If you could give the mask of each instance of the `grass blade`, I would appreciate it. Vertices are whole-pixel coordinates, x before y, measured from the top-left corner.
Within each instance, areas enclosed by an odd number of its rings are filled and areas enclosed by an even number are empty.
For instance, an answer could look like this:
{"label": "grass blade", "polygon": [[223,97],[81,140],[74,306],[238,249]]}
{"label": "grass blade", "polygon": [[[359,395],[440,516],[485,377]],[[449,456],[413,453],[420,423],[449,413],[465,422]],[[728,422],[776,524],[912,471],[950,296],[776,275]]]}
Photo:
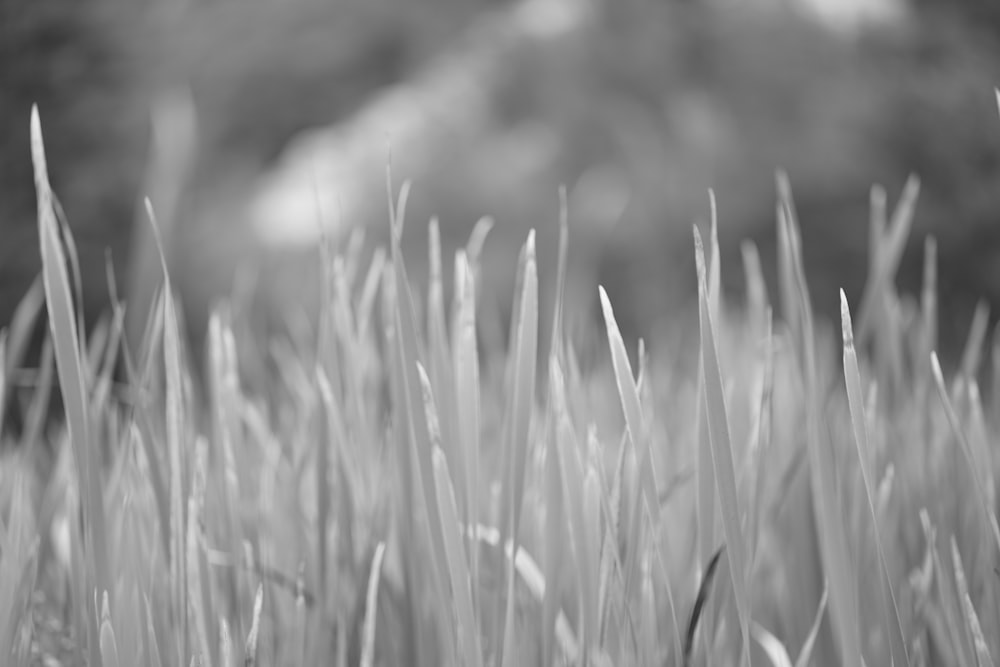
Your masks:
{"label": "grass blade", "polygon": [[472,667],[482,667],[482,650],[479,637],[478,617],[474,611],[470,578],[463,546],[462,535],[446,458],[440,448],[436,448],[433,453],[437,497],[442,511],[442,528],[444,533],[446,562],[451,581],[451,589],[456,612],[457,634],[459,641],[458,659],[465,665]]}
{"label": "grass blade", "polygon": [[[500,506],[507,514],[503,521],[516,551],[518,545],[521,509],[523,501],[530,428],[534,405],[537,359],[538,315],[538,290],[535,254],[535,233],[532,229],[525,245],[525,261],[522,275],[520,296],[515,300],[518,306],[513,339],[514,343],[510,410],[506,430],[508,438],[506,444],[510,464],[505,472],[505,483]],[[514,629],[512,621],[514,612],[514,567],[512,562],[507,571],[508,595],[503,648],[503,665],[507,666],[514,653]]]}
{"label": "grass blade", "polygon": [[701,581],[688,622],[684,645],[684,665],[689,664],[692,654],[695,636],[702,613],[703,608],[709,597],[714,576],[721,556],[724,550],[724,546],[716,551],[708,563]]}
{"label": "grass blade", "polygon": [[[95,595],[108,590],[110,583],[99,455],[93,446],[86,391],[86,385],[79,344],[79,335],[65,258],[60,242],[58,225],[53,206],[53,195],[49,184],[43,140],[37,106],[33,107],[31,117],[31,144],[37,200],[43,279],[51,335],[54,342],[57,371],[67,414],[67,423],[82,493],[85,551],[88,575],[87,590]],[[94,614],[87,614],[90,619],[88,631],[90,656],[95,665],[99,658],[99,631]]]}
{"label": "grass blade", "polygon": [[950,543],[951,549],[957,593],[976,654],[977,662],[979,667],[995,667],[976,611],[970,597],[966,578],[957,544],[953,535]]}
{"label": "grass blade", "polygon": [[989,495],[984,487],[982,478],[977,468],[972,450],[948,394],[944,381],[939,361],[936,353],[932,353],[931,358],[932,372],[940,399],[944,407],[947,418],[961,449],[974,482],[974,487],[990,528],[994,541],[994,545],[1000,552],[1000,526],[989,500]]}
{"label": "grass blade", "polygon": [[375,652],[375,639],[378,595],[382,569],[386,546],[384,542],[380,542],[376,547],[368,580],[366,596],[366,609],[363,623],[362,636],[362,650],[359,667],[373,667]]}
{"label": "grass blade", "polygon": [[893,589],[874,500],[874,472],[871,468],[873,453],[869,442],[861,379],[855,347],[851,317],[846,294],[840,290],[843,346],[843,362],[848,401],[857,453],[865,489],[865,496],[874,532],[880,567],[880,576],[882,587],[882,607],[883,621],[889,636],[889,644],[891,659],[895,665],[910,665],[895,595]]}
{"label": "grass blade", "polygon": [[794,666],[797,667],[808,667],[812,662],[812,653],[817,639],[828,601],[828,585],[824,581],[824,587],[814,620],[807,635]]}
{"label": "grass blade", "polygon": [[741,627],[745,660],[749,663],[749,621],[750,609],[747,590],[748,578],[746,547],[742,531],[736,487],[734,465],[722,377],[719,365],[713,324],[708,299],[708,287],[706,283],[704,252],[698,230],[694,227],[696,260],[699,286],[699,316],[701,332],[701,360],[705,373],[704,397],[707,409],[709,438],[723,524],[731,566],[730,570]]}

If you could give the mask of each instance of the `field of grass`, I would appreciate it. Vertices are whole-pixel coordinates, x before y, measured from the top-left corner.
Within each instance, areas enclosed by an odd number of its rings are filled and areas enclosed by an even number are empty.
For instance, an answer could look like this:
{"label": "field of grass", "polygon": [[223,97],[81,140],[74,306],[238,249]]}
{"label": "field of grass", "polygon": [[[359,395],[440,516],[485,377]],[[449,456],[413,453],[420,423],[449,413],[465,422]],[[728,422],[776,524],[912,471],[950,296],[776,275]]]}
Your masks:
{"label": "field of grass", "polygon": [[[159,293],[140,351],[123,349],[121,306],[84,341],[74,302],[78,283],[73,239],[51,195],[37,114],[31,127],[44,277],[0,339],[0,406],[12,384],[33,318],[46,304],[50,334],[23,423],[0,462],[0,648],[3,664],[178,665],[807,665],[990,665],[1000,653],[996,500],[994,440],[1000,406],[980,392],[980,377],[1000,377],[1000,354],[985,355],[987,316],[980,310],[952,378],[944,379],[936,355],[935,242],[927,240],[924,289],[918,300],[900,297],[892,286],[918,195],[915,179],[892,210],[873,197],[870,274],[861,303],[843,302],[839,337],[814,320],[805,278],[798,221],[787,180],[778,176],[778,319],[773,313],[755,248],[745,245],[743,269],[749,286],[742,306],[723,303],[715,224],[693,235],[698,271],[698,342],[680,350],[656,350],[621,338],[607,295],[601,294],[607,361],[585,371],[562,335],[561,308],[540,313],[533,232],[522,249],[507,353],[481,354],[477,342],[477,269],[482,239],[478,234],[454,261],[454,303],[443,302],[444,260],[431,244],[431,281],[425,293],[409,282],[399,248],[408,188],[404,183],[391,214],[393,244],[369,267],[349,253],[324,255],[323,300],[317,326],[271,342],[253,339],[236,302],[212,316],[202,367],[194,368],[170,289]],[[43,413],[58,386],[66,418],[53,425]],[[564,249],[573,214],[564,208],[560,231]],[[541,320],[553,321],[551,341],[537,336]]]}

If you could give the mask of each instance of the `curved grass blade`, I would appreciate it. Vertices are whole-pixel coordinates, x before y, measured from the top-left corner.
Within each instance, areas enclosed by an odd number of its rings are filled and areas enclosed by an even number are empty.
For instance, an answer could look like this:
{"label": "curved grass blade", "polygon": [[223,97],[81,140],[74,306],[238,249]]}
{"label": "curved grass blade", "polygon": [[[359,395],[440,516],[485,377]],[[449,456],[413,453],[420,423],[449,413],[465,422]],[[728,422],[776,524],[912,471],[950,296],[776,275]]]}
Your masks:
{"label": "curved grass blade", "polygon": [[786,647],[773,634],[755,621],[751,626],[751,633],[771,662],[773,667],[792,667],[792,663]]}
{"label": "curved grass blade", "polygon": [[808,667],[812,662],[812,653],[816,642],[827,605],[829,591],[827,583],[824,581],[824,587],[814,620],[808,633],[795,663],[795,667]]}
{"label": "curved grass blade", "polygon": [[719,561],[725,547],[720,547],[711,558],[706,568],[693,605],[689,619],[685,636],[683,659],[685,665],[689,665],[694,645],[695,636],[704,605],[708,599]]}

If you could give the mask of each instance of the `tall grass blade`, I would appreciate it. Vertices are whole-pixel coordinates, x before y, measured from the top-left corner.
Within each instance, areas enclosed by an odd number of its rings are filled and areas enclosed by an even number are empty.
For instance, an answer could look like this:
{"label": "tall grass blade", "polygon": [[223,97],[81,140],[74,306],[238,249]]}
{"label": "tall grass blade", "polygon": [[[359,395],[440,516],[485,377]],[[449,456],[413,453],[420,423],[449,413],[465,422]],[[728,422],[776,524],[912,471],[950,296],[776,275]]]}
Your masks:
{"label": "tall grass blade", "polygon": [[[55,347],[57,372],[67,415],[67,425],[73,449],[81,491],[84,528],[84,550],[88,574],[87,591],[95,596],[110,589],[110,582],[99,454],[93,447],[85,378],[79,345],[80,340],[64,255],[59,238],[59,230],[53,206],[53,196],[49,182],[38,108],[33,106],[31,116],[31,145],[37,201],[43,278],[51,334]],[[90,659],[95,663],[99,659],[99,635],[95,615],[89,615],[88,642]]]}
{"label": "tall grass blade", "polygon": [[[506,513],[503,523],[516,551],[518,545],[520,524],[523,501],[530,430],[535,401],[538,333],[538,290],[535,254],[535,231],[530,231],[524,248],[525,262],[520,281],[521,291],[517,303],[516,319],[513,323],[515,335],[511,338],[514,343],[510,392],[510,412],[506,421],[507,441],[505,445],[509,454],[509,466],[505,473],[505,482],[501,495],[501,511]],[[511,562],[506,579],[508,592],[504,635],[502,665],[509,665],[515,654],[514,644],[516,640],[513,620],[515,608],[513,566]]]}
{"label": "tall grass blade", "polygon": [[164,279],[163,305],[163,360],[165,372],[165,411],[170,481],[170,571],[179,656],[186,656],[188,651],[188,628],[187,567],[185,553],[187,516],[185,510],[185,452],[186,422],[183,392],[183,381],[178,322],[165,255],[158,235],[156,218],[150,201],[146,199],[146,209],[154,238],[157,242]]}
{"label": "tall grass blade", "polygon": [[909,665],[909,660],[888,564],[886,559],[882,533],[879,523],[874,500],[874,472],[871,468],[873,453],[868,436],[862,385],[855,347],[851,317],[846,294],[840,290],[843,348],[843,362],[848,401],[856,447],[864,484],[866,501],[874,532],[880,567],[883,621],[888,634],[891,659],[895,665]]}
{"label": "tall grass blade", "polygon": [[699,316],[701,332],[701,360],[705,374],[704,394],[707,411],[709,438],[720,506],[730,563],[730,570],[741,627],[744,657],[749,665],[749,632],[750,608],[747,589],[749,573],[747,567],[746,546],[741,525],[729,426],[721,371],[719,367],[714,327],[711,317],[708,299],[704,253],[700,236],[695,226],[694,233],[699,286]]}
{"label": "tall grass blade", "polygon": [[863,659],[860,638],[854,565],[847,548],[844,520],[837,493],[836,466],[822,402],[823,392],[818,375],[816,345],[808,288],[802,263],[801,246],[787,177],[779,180],[779,230],[783,245],[780,251],[788,260],[787,287],[789,295],[796,299],[795,312],[799,318],[792,328],[805,387],[806,428],[811,497],[815,519],[822,566],[832,584],[831,593],[832,626],[840,651],[839,659],[848,664],[860,663]]}
{"label": "tall grass blade", "polygon": [[[464,525],[475,525],[479,519],[480,447],[480,384],[476,326],[476,303],[474,279],[465,251],[456,252],[455,273],[457,304],[452,346],[457,428],[456,448],[463,450],[466,469],[464,475],[466,486],[464,491],[466,502],[461,509]],[[479,551],[470,535],[468,549],[472,582],[479,582]],[[474,604],[477,596],[474,588]]]}

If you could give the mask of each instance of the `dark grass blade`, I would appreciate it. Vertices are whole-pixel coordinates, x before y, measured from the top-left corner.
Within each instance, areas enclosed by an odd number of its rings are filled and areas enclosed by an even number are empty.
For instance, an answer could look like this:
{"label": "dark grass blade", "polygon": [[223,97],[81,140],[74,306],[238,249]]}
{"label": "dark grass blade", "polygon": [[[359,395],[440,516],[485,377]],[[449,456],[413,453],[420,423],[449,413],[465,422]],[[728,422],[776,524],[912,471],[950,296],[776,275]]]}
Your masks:
{"label": "dark grass blade", "polygon": [[689,665],[693,650],[695,637],[702,611],[709,597],[712,585],[719,561],[725,547],[720,547],[709,560],[700,584],[698,590],[687,625],[685,634],[683,658],[684,665]]}

